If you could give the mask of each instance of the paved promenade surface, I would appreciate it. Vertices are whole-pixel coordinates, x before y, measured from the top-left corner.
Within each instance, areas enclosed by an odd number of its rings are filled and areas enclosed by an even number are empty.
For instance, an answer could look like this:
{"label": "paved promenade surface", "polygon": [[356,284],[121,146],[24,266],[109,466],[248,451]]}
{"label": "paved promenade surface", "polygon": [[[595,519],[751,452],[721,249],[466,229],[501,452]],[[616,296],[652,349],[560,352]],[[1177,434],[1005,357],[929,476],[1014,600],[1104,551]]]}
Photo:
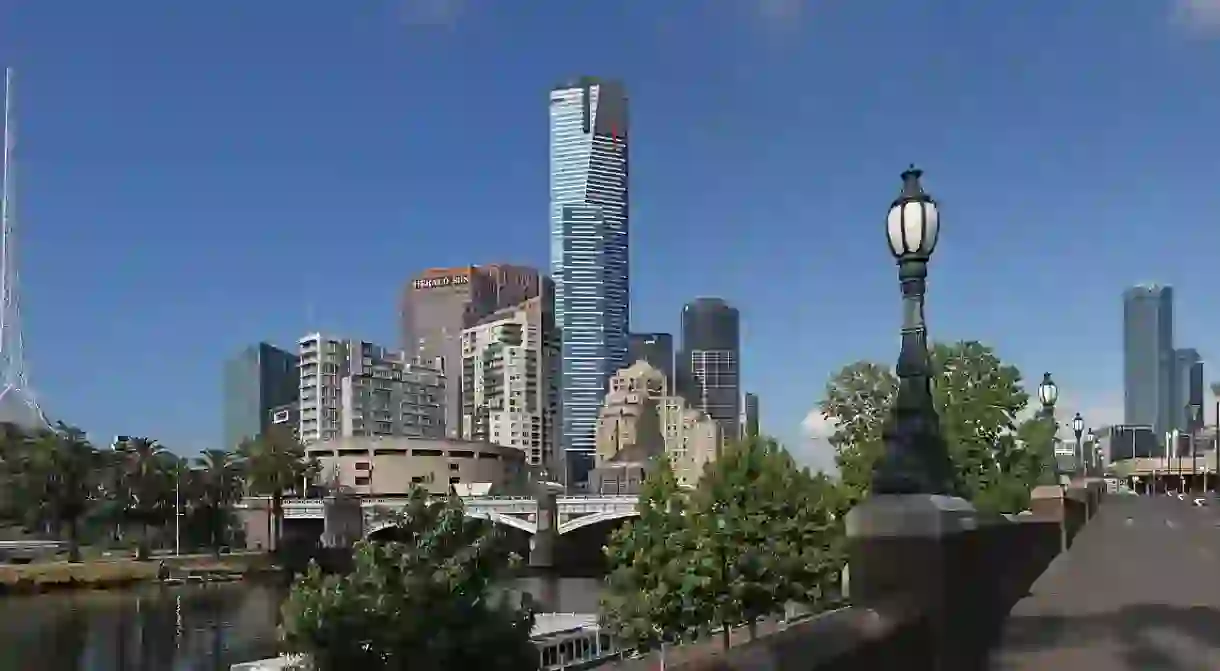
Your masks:
{"label": "paved promenade surface", "polygon": [[1110,495],[1092,521],[1081,531],[1069,552],[1057,558],[1031,589],[1031,594],[1016,605],[1006,625],[1003,643],[992,659],[993,671],[1163,671],[1220,671],[1220,506],[1198,508],[1175,497],[1135,497]]}

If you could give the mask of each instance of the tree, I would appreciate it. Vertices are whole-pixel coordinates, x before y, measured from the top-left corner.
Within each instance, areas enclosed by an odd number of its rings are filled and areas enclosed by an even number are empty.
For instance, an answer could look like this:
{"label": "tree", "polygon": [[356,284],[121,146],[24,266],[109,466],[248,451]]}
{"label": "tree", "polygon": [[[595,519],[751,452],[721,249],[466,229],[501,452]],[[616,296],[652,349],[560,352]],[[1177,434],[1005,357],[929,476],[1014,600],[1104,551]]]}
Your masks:
{"label": "tree", "polygon": [[[934,399],[955,470],[957,494],[973,501],[982,510],[1017,513],[1037,478],[1036,460],[1027,453],[1026,445],[1016,439],[1018,416],[1030,399],[1021,386],[1020,370],[1001,361],[992,348],[972,340],[949,344],[937,344],[931,348]],[[820,408],[837,427],[831,438],[847,496],[857,502],[868,490],[873,466],[884,450],[881,433],[896,394],[896,378],[890,369],[871,362],[860,362],[847,366],[832,377]]]}
{"label": "tree", "polygon": [[699,571],[698,529],[687,513],[687,499],[667,459],[661,459],[647,475],[637,502],[638,516],[614,531],[606,548],[609,570],[601,606],[603,623],[624,643],[647,649],[682,639],[713,620],[706,598],[701,597],[710,578],[707,570]]}
{"label": "tree", "polygon": [[116,446],[118,474],[117,483],[119,490],[115,493],[123,499],[123,514],[126,520],[137,524],[142,527],[136,556],[142,559],[148,559],[151,549],[151,527],[164,521],[169,498],[172,494],[172,472],[169,468],[174,458],[156,440],[145,437],[131,437]]}
{"label": "tree", "polygon": [[752,636],[758,619],[783,611],[787,602],[818,603],[837,576],[839,561],[839,527],[833,511],[837,504],[825,478],[817,478],[798,468],[789,453],[774,438],[752,437],[730,445],[718,459],[707,466],[694,494],[693,516],[703,531],[698,555],[705,574],[710,574],[717,619],[726,626],[748,625]]}
{"label": "tree", "polygon": [[825,397],[821,403],[821,411],[836,427],[829,440],[836,453],[835,457],[848,507],[860,500],[869,490],[874,465],[884,452],[882,432],[897,391],[897,379],[889,366],[867,361],[861,361],[846,366],[834,375],[826,386]]}
{"label": "tree", "polygon": [[50,520],[58,535],[65,532],[69,545],[69,562],[80,562],[80,522],[97,498],[100,482],[98,475],[99,455],[80,430],[61,423],[56,428],[40,431],[37,435],[35,449],[40,452],[34,477],[40,484]]}
{"label": "tree", "polygon": [[285,492],[296,487],[306,480],[316,476],[317,467],[314,462],[307,460],[304,448],[290,431],[278,425],[254,439],[245,441],[237,449],[247,479],[246,484],[250,493],[270,496],[272,505],[271,515],[269,520],[272,549],[279,549],[283,525],[283,499]]}
{"label": "tree", "polygon": [[239,464],[234,454],[224,450],[208,449],[196,459],[196,468],[194,472],[196,483],[196,499],[208,533],[208,542],[214,553],[219,555],[231,506],[240,500],[242,484]]}
{"label": "tree", "polygon": [[497,597],[492,587],[518,559],[504,550],[502,533],[484,522],[466,517],[459,498],[431,499],[417,488],[397,519],[389,542],[361,542],[356,545],[354,570],[348,575],[324,576],[316,564],[295,583],[282,608],[282,636],[290,652],[304,654],[315,671],[405,669],[436,671],[455,669],[488,669],[494,671],[532,671],[538,667],[538,654],[530,639],[534,616],[528,605],[512,606],[503,592]]}

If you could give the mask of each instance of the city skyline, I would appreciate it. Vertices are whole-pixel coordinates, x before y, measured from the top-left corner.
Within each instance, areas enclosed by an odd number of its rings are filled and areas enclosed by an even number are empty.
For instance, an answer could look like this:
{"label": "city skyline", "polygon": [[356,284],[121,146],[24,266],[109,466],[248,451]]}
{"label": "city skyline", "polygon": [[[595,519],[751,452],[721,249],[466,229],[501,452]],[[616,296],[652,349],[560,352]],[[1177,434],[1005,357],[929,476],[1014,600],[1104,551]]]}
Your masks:
{"label": "city skyline", "polygon": [[[677,333],[675,307],[698,295],[720,295],[745,313],[744,386],[761,396],[764,429],[800,450],[800,421],[820,398],[826,378],[846,362],[892,359],[895,291],[880,232],[895,173],[914,160],[927,169],[927,187],[946,202],[944,243],[934,259],[928,308],[933,340],[979,339],[1021,368],[1029,385],[1045,370],[1054,371],[1064,409],[1077,408],[1094,424],[1122,419],[1122,352],[1116,291],[1149,278],[1176,288],[1179,338],[1212,361],[1220,319],[1208,313],[1210,255],[1220,237],[1208,224],[1220,208],[1211,156],[1220,102],[1197,95],[1220,75],[1215,41],[1185,27],[1169,2],[1058,12],[1047,6],[915,10],[903,3],[827,7],[781,18],[747,7],[674,8],[672,14],[560,5],[526,16],[480,4],[442,28],[319,5],[288,13],[250,5],[238,22],[214,7],[191,6],[170,17],[161,5],[140,2],[136,20],[86,5],[66,14],[28,3],[6,11],[0,25],[0,60],[21,72],[22,142],[17,148],[27,369],[49,413],[97,435],[148,434],[183,452],[217,445],[222,360],[260,339],[285,346],[313,329],[398,344],[395,305],[402,283],[415,269],[501,262],[548,268],[546,129],[540,103],[553,81],[576,71],[624,80],[632,100],[632,325]],[[360,247],[360,263],[313,272],[340,232],[376,242]],[[927,50],[898,49],[913,29],[927,36]],[[508,50],[504,41],[523,33],[550,37]],[[992,36],[964,59],[961,42]],[[192,389],[187,400],[166,391],[184,382]],[[862,31],[875,37],[868,46],[847,38]],[[231,48],[213,49],[218,32]]]}

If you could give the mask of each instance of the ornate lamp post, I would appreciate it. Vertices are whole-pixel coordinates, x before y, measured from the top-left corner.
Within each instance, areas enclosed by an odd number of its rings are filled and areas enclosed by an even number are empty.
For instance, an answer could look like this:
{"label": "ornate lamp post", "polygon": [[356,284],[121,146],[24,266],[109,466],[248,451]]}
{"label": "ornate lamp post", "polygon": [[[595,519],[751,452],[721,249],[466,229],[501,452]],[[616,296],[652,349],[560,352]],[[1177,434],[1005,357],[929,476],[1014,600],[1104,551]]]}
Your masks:
{"label": "ornate lamp post", "polygon": [[890,250],[897,262],[904,309],[901,333],[901,347],[896,368],[899,385],[896,399],[884,430],[885,452],[873,471],[872,491],[877,494],[953,494],[955,489],[953,471],[932,398],[924,309],[927,267],[938,240],[939,214],[936,202],[925,193],[920,183],[922,171],[912,166],[901,174],[902,186],[899,196],[893,201],[886,220],[887,236]]}
{"label": "ornate lamp post", "polygon": [[1072,421],[1072,428],[1076,442],[1074,471],[1080,472],[1084,465],[1084,461],[1082,445],[1082,438],[1084,430],[1084,420],[1078,411]]}
{"label": "ornate lamp post", "polygon": [[1086,463],[1086,475],[1100,475],[1101,469],[1100,459],[1098,457],[1099,446],[1097,444],[1097,438],[1091,426],[1085,434],[1085,445],[1087,445],[1087,449],[1085,453]]}
{"label": "ornate lamp post", "polygon": [[1052,450],[1050,463],[1044,467],[1039,478],[1039,484],[1059,484],[1058,476],[1059,472],[1058,461],[1054,452],[1055,434],[1057,427],[1054,416],[1054,409],[1058,396],[1058,386],[1052,381],[1051,373],[1045,372],[1037,390],[1038,398],[1042,408],[1042,419],[1049,424],[1052,430],[1051,441]]}

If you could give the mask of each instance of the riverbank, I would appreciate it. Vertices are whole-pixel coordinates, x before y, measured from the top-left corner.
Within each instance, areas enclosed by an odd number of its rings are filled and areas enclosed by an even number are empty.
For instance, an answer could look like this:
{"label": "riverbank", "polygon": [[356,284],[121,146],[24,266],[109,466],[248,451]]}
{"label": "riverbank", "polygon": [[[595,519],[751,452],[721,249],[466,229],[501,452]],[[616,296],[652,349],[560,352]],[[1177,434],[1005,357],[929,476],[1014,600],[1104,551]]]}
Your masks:
{"label": "riverbank", "polygon": [[267,553],[243,553],[216,557],[209,555],[169,556],[143,561],[128,558],[91,560],[75,563],[60,561],[12,565],[0,565],[0,594],[34,594],[71,589],[118,589],[158,581],[159,564],[163,561],[173,577],[205,574],[224,579],[238,580],[257,576],[283,573],[281,569]]}

